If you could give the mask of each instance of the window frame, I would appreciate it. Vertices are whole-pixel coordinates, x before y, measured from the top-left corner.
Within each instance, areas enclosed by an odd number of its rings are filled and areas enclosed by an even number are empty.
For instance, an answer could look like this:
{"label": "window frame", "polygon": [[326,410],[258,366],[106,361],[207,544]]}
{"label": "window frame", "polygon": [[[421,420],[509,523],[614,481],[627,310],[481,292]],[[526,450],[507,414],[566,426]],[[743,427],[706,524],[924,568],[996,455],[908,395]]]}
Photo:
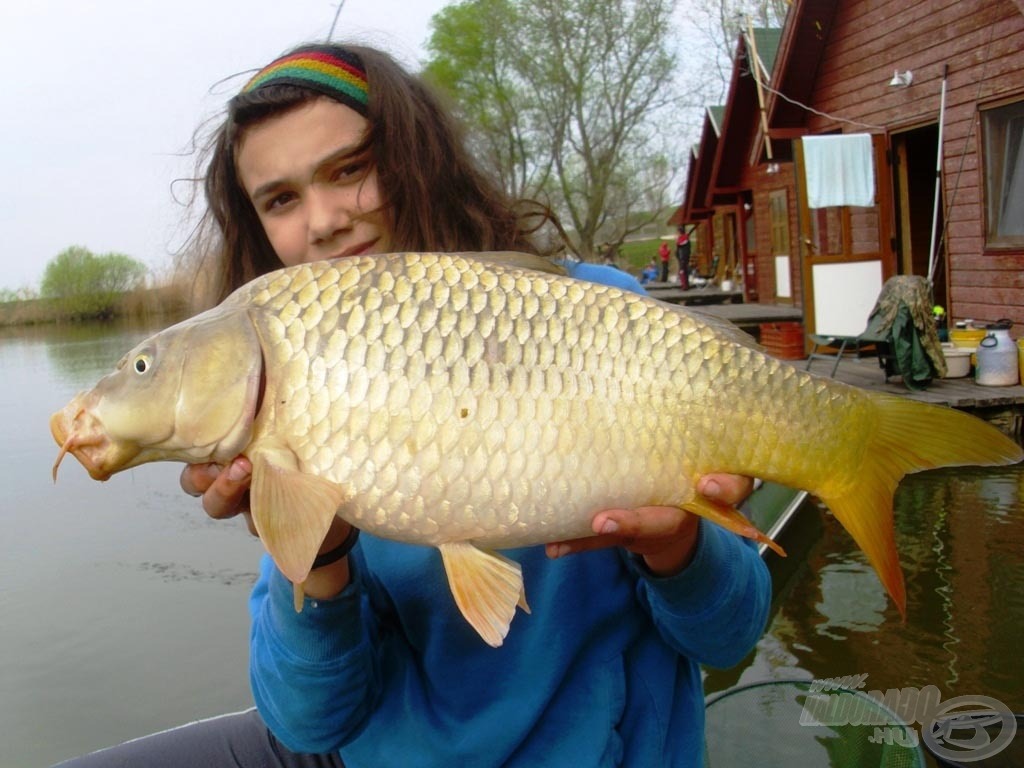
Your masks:
{"label": "window frame", "polygon": [[[981,132],[981,160],[980,165],[984,195],[983,207],[985,247],[995,249],[1018,249],[1024,246],[1024,99],[1019,99],[978,109]],[[1015,228],[1020,232],[1007,232],[1003,230],[1006,207],[1006,196],[1008,189],[1020,203],[1019,217],[1014,220]],[[1007,158],[1007,145],[1015,133],[1018,140],[1016,147],[1011,150],[1012,156]],[[1013,174],[1007,178],[1006,167],[1009,163],[1013,165]]]}

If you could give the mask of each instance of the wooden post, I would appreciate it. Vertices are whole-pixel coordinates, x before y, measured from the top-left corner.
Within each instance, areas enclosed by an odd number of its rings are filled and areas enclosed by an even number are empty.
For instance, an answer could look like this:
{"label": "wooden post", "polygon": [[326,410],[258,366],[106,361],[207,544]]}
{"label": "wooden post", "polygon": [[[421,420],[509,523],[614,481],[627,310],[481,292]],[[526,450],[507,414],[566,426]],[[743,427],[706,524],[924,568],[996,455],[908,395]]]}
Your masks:
{"label": "wooden post", "polygon": [[773,158],[771,140],[769,136],[763,89],[761,79],[763,72],[760,67],[760,62],[757,52],[756,42],[754,38],[753,29],[749,15],[747,21],[747,35],[748,49],[750,53],[751,73],[755,81],[758,100],[761,128],[765,141],[766,157],[770,162]]}

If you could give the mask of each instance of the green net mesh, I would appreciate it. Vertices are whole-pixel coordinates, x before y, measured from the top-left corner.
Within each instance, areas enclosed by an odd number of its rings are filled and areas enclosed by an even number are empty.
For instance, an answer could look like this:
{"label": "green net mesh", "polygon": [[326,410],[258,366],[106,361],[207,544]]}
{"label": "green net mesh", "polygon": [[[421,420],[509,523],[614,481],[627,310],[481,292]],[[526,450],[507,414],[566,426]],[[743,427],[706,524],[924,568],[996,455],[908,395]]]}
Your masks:
{"label": "green net mesh", "polygon": [[925,763],[917,732],[890,709],[860,690],[812,691],[810,680],[784,680],[758,683],[731,689],[709,699],[706,709],[705,745],[705,765],[712,768],[755,765],[759,768],[861,768],[877,766],[887,768],[923,768]]}

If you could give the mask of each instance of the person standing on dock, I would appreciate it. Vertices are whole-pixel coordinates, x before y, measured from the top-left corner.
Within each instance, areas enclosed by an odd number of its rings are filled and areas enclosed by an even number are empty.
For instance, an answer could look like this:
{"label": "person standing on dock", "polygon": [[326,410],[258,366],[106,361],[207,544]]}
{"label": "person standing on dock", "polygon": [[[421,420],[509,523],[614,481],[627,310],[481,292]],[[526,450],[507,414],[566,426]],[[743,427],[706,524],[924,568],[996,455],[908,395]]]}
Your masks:
{"label": "person standing on dock", "polygon": [[688,290],[689,286],[689,264],[691,252],[691,246],[689,236],[684,226],[678,226],[678,236],[676,242],[676,256],[679,266],[679,279],[680,285],[683,290]]}
{"label": "person standing on dock", "polygon": [[668,282],[668,276],[670,252],[669,248],[666,242],[663,240],[660,245],[659,250],[659,255],[661,263],[661,273],[660,280],[663,282]]}

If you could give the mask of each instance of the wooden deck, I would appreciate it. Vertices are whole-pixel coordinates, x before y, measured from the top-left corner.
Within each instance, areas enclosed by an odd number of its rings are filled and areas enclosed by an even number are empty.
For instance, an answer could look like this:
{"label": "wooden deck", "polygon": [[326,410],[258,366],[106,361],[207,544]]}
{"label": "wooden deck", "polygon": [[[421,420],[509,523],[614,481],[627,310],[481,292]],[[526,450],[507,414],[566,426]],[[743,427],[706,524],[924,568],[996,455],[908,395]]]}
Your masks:
{"label": "wooden deck", "polygon": [[753,303],[742,303],[740,304],[722,304],[699,307],[701,311],[730,321],[751,333],[762,323],[791,322],[800,322],[803,318],[802,311],[798,308],[788,305]]}
{"label": "wooden deck", "polygon": [[758,338],[758,328],[761,323],[790,322],[800,322],[803,318],[802,309],[789,305],[762,303],[743,303],[742,291],[723,291],[716,287],[706,287],[683,290],[673,283],[652,282],[645,287],[652,298],[671,303],[695,307],[702,312],[730,321]]}
{"label": "wooden deck", "polygon": [[[904,396],[916,400],[970,410],[1001,409],[1015,414],[1016,431],[1021,429],[1019,422],[1024,421],[1024,386],[989,387],[976,384],[973,376],[949,379],[937,379],[923,391],[909,391],[898,375],[887,379],[876,357],[847,354],[840,363],[835,378],[846,383],[871,390]],[[759,324],[779,322],[799,322],[803,320],[802,309],[788,305],[753,303],[714,303],[696,307],[701,312],[731,321],[758,338]],[[834,361],[827,359],[813,361],[811,371],[827,378]],[[703,288],[684,291],[674,288],[680,294],[720,292],[717,288]],[[653,283],[655,290],[649,291],[654,298],[661,298],[660,294],[670,290],[661,287],[668,284]],[[807,359],[786,361],[801,369],[806,367]]]}
{"label": "wooden deck", "polygon": [[670,303],[689,305],[713,305],[742,302],[743,298],[742,291],[738,290],[723,291],[716,286],[712,286],[683,290],[677,285],[661,283],[650,283],[645,286],[649,295],[653,298]]}
{"label": "wooden deck", "polygon": [[[841,360],[835,379],[870,390],[900,395],[911,399],[966,409],[1018,407],[1024,406],[1024,385],[994,387],[977,385],[973,376],[935,380],[923,391],[912,391],[906,387],[899,376],[890,377],[887,382],[884,370],[880,367],[877,357],[855,357],[847,355]],[[831,360],[814,360],[811,372],[827,377],[833,364]],[[806,360],[789,361],[803,370],[806,365]]]}

